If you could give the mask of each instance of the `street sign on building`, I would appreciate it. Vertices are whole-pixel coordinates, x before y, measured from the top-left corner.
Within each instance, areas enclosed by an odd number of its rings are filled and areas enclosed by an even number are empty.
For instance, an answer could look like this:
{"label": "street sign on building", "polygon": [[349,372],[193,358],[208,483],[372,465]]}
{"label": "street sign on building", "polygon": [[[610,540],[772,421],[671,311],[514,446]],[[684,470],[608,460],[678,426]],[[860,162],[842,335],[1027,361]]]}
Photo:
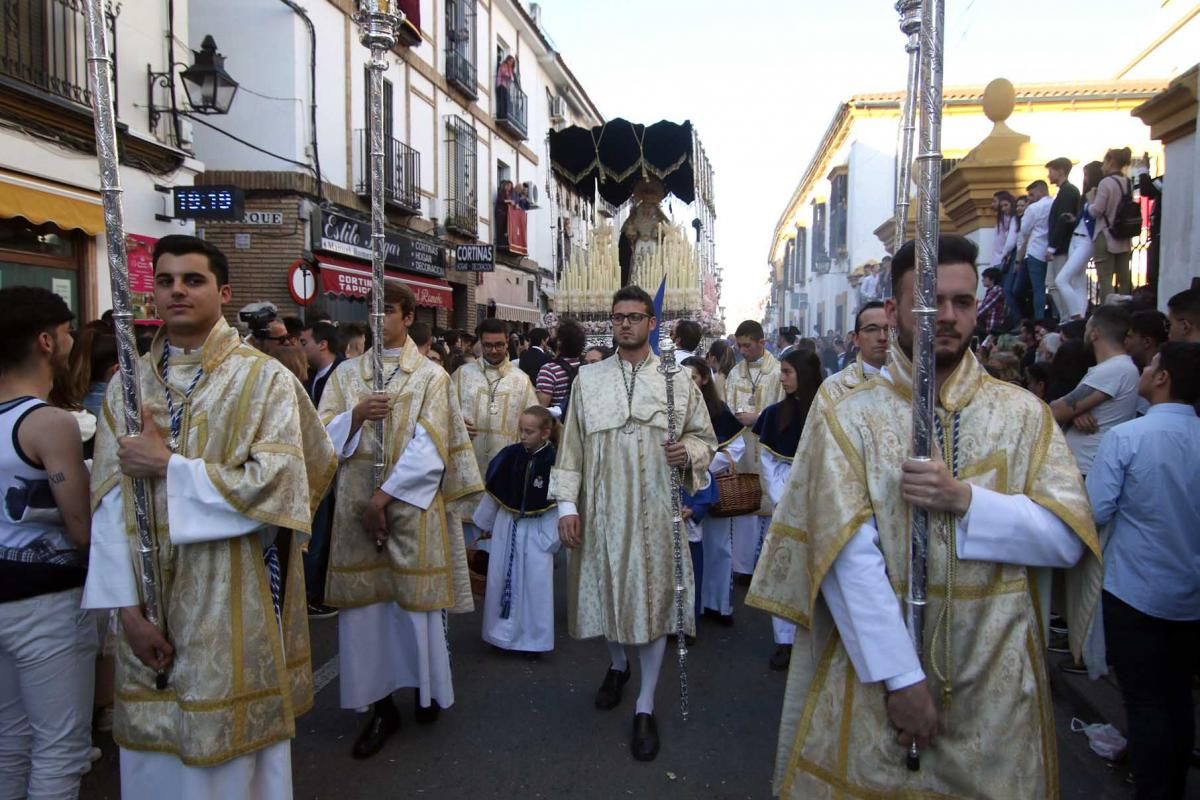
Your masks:
{"label": "street sign on building", "polygon": [[314,302],[317,292],[317,282],[315,274],[305,261],[298,259],[290,265],[288,275],[288,288],[293,299],[298,305],[307,306]]}
{"label": "street sign on building", "polygon": [[459,271],[472,272],[495,272],[495,249],[493,244],[463,244],[456,247],[456,267]]}

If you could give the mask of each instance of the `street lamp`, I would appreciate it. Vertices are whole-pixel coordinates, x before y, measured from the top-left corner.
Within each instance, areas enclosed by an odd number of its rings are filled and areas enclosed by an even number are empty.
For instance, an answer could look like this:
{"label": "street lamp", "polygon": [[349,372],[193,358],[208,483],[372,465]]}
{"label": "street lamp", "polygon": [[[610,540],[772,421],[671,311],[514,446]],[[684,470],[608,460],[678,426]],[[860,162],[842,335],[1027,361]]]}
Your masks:
{"label": "street lamp", "polygon": [[180,74],[192,112],[204,114],[227,114],[238,88],[238,84],[224,69],[225,57],[218,52],[212,35],[206,35],[201,45],[200,51],[194,51],[194,63]]}
{"label": "street lamp", "polygon": [[[239,85],[224,69],[224,57],[218,51],[212,35],[206,35],[199,51],[193,51],[194,63],[190,66],[179,63],[171,63],[166,72],[155,72],[147,65],[148,83],[148,114],[150,131],[155,131],[162,114],[170,112],[175,118],[177,140],[179,138],[178,121],[178,111],[175,107],[173,74],[176,67],[185,67],[180,74],[189,105],[190,113],[207,115],[228,113]],[[171,103],[167,106],[156,105],[154,101],[154,90],[156,86],[166,89],[171,93]]]}

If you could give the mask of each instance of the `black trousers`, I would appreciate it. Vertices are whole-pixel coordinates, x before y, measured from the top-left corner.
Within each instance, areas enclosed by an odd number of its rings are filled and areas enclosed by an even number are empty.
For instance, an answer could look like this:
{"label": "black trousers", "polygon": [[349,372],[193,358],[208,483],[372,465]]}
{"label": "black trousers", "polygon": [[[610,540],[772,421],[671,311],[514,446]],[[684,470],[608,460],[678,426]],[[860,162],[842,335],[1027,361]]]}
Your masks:
{"label": "black trousers", "polygon": [[1137,800],[1183,800],[1195,728],[1191,684],[1200,653],[1200,621],[1172,621],[1149,616],[1105,591],[1103,595],[1104,626],[1108,656],[1120,685],[1128,720],[1128,737]]}

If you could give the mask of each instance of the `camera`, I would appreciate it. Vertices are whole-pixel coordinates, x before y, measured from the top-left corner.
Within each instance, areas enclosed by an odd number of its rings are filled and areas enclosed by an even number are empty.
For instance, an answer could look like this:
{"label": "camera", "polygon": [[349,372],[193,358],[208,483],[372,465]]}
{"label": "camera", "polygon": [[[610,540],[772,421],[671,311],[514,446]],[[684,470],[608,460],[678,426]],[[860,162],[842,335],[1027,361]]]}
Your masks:
{"label": "camera", "polygon": [[256,302],[243,307],[239,312],[239,320],[248,327],[251,335],[256,338],[261,339],[266,337],[270,323],[276,320],[278,315],[276,306],[268,302]]}

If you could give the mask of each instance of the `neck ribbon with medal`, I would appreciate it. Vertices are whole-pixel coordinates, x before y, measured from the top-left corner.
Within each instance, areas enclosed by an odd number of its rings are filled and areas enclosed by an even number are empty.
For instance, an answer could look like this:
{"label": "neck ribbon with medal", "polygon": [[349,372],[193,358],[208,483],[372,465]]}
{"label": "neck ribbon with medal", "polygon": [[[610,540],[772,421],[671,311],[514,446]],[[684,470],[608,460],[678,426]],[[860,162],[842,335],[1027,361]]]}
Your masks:
{"label": "neck ribbon with medal", "polygon": [[645,366],[649,359],[648,354],[640,363],[631,367],[631,377],[626,380],[625,363],[624,359],[618,357],[621,373],[627,396],[628,416],[625,424],[622,429],[622,433],[630,435],[634,433],[636,429],[632,416],[632,402],[636,386],[636,380],[638,372]]}
{"label": "neck ribbon with medal", "polygon": [[[500,367],[486,363],[486,358],[482,370],[482,374],[488,387],[488,413],[495,416],[499,410],[498,404],[495,398],[496,392],[498,385],[503,379],[504,375],[500,373]],[[488,378],[487,373],[489,366],[496,370],[498,377],[493,381]]]}
{"label": "neck ribbon with medal", "polygon": [[160,366],[161,377],[164,382],[170,428],[170,434],[166,444],[173,454],[179,452],[181,430],[182,426],[183,407],[190,398],[203,374],[203,363],[200,364],[184,392],[184,402],[176,408],[169,380],[169,364],[170,348],[169,341],[164,340],[163,351]]}

